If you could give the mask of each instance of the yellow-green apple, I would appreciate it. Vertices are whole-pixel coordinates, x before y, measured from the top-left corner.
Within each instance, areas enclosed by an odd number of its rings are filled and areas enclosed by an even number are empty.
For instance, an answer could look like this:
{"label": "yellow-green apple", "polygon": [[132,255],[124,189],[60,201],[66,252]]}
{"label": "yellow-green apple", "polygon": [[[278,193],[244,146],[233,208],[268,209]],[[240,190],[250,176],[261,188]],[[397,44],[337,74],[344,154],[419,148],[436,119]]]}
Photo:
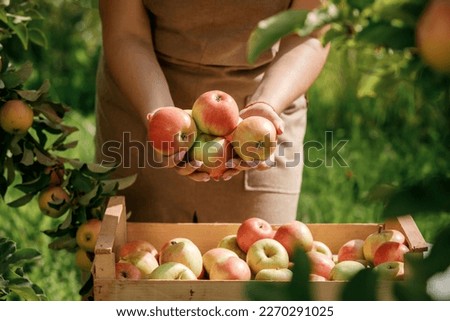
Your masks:
{"label": "yellow-green apple", "polygon": [[323,242],[315,240],[314,239],[313,244],[312,251],[316,251],[322,253],[326,255],[330,258],[333,259],[333,254],[329,247]]}
{"label": "yellow-green apple", "polygon": [[141,279],[141,272],[137,267],[130,263],[124,262],[117,262],[115,265],[115,275],[116,279],[120,279],[120,280],[124,279],[135,280]]}
{"label": "yellow-green apple", "polygon": [[157,267],[152,273],[149,278],[151,279],[168,280],[196,280],[197,277],[188,267],[181,263],[177,262],[166,262]]}
{"label": "yellow-green apple", "polygon": [[274,236],[274,239],[281,243],[285,248],[289,254],[289,258],[292,259],[293,253],[295,248],[299,248],[307,252],[312,250],[313,246],[313,238],[312,234],[310,230],[306,224],[297,220],[295,220],[288,223],[286,223],[278,227]]}
{"label": "yellow-green apple", "polygon": [[428,65],[437,71],[445,73],[450,73],[450,1],[446,0],[433,0],[428,2],[429,3],[421,15],[416,25],[416,42],[419,54],[425,62]]}
{"label": "yellow-green apple", "polygon": [[236,256],[231,256],[217,262],[212,265],[210,270],[209,277],[210,280],[251,280],[251,271],[247,263],[243,260]]}
{"label": "yellow-green apple", "polygon": [[101,228],[101,220],[93,218],[86,221],[79,226],[76,232],[76,242],[79,247],[85,250],[90,252],[94,252],[97,241]]}
{"label": "yellow-green apple", "polygon": [[75,254],[75,262],[76,266],[82,270],[87,272],[91,271],[94,254],[90,252],[85,251],[84,249],[78,248]]}
{"label": "yellow-green apple", "polygon": [[239,246],[237,242],[237,238],[236,234],[231,234],[233,235],[228,235],[222,238],[219,242],[217,246],[217,247],[229,249],[238,255],[238,257],[244,260],[246,259],[246,254]]}
{"label": "yellow-green apple", "polygon": [[231,95],[219,90],[211,90],[202,94],[197,98],[192,107],[192,115],[200,131],[207,134],[217,136],[225,136],[230,134],[236,127],[239,121],[239,109],[237,103]]}
{"label": "yellow-green apple", "polygon": [[363,246],[363,251],[365,259],[369,261],[369,262],[373,262],[374,255],[378,247],[382,244],[386,242],[391,241],[401,243],[405,243],[405,238],[403,234],[399,231],[394,229],[384,229],[380,226],[379,230],[369,235],[365,240]]}
{"label": "yellow-green apple", "polygon": [[261,269],[280,268],[288,268],[289,264],[289,257],[287,252],[283,245],[277,241],[271,238],[264,238],[266,239],[261,239],[253,243],[248,250],[246,260],[252,272],[256,275]]}
{"label": "yellow-green apple", "polygon": [[243,221],[240,225],[237,231],[236,237],[237,243],[240,249],[246,253],[252,244],[260,239],[271,238],[274,236],[274,232],[273,228],[266,220],[256,217],[252,217]]}
{"label": "yellow-green apple", "polygon": [[378,265],[385,262],[394,261],[404,262],[404,254],[409,252],[409,248],[405,244],[401,243],[388,241],[380,245],[377,249],[374,255],[373,262],[374,266]]}
{"label": "yellow-green apple", "polygon": [[5,131],[9,133],[16,134],[25,134],[32,125],[34,116],[33,111],[25,102],[21,100],[14,99],[6,102],[3,105],[0,109],[0,127]]}
{"label": "yellow-green apple", "polygon": [[309,276],[309,280],[312,281],[327,281],[329,280],[324,277],[323,276],[312,273]]}
{"label": "yellow-green apple", "polygon": [[343,261],[336,264],[332,269],[330,273],[330,280],[337,280],[344,281],[352,279],[356,273],[357,274],[360,271],[366,268],[362,263],[356,261],[352,261],[348,260],[347,261]]}
{"label": "yellow-green apple", "polygon": [[234,151],[238,154],[240,158],[246,162],[249,162],[266,160],[275,152],[277,141],[276,129],[272,122],[267,119],[267,118],[259,116],[250,116],[250,117],[243,119],[238,125],[229,138],[233,146]]}
{"label": "yellow-green apple", "polygon": [[119,254],[119,258],[122,259],[126,260],[129,255],[136,252],[142,252],[140,251],[148,252],[157,258],[158,252],[154,245],[149,242],[145,240],[132,240],[134,241],[129,241],[124,244],[120,247]]}
{"label": "yellow-green apple", "polygon": [[229,141],[224,138],[224,137],[208,135],[209,134],[200,133],[189,151],[189,159],[199,161],[203,163],[198,171],[209,173],[210,177],[218,179],[228,169],[226,166],[227,161],[232,158],[232,147]]}
{"label": "yellow-green apple", "polygon": [[211,267],[215,264],[215,263],[223,261],[230,257],[238,257],[236,253],[228,249],[222,248],[212,248],[205,252],[202,257],[204,269],[209,275]]}
{"label": "yellow-green apple", "polygon": [[378,265],[373,268],[374,271],[378,274],[380,278],[387,280],[403,280],[404,278],[404,263],[402,262],[393,261],[391,262],[385,262]]}
{"label": "yellow-green apple", "polygon": [[159,252],[159,263],[162,264],[169,262],[176,262],[181,263],[186,266],[194,273],[197,279],[201,275],[203,268],[202,254],[196,244],[189,239],[179,237],[181,238],[174,238],[165,243],[161,248]]}
{"label": "yellow-green apple", "polygon": [[349,260],[354,261],[359,260],[363,260],[365,259],[363,251],[364,240],[360,239],[353,239],[348,241],[341,246],[338,251],[338,262],[346,261]]}
{"label": "yellow-green apple", "polygon": [[286,268],[272,268],[268,269],[263,269],[258,272],[255,276],[255,280],[261,280],[280,281],[289,281],[292,279],[293,273],[290,269]]}
{"label": "yellow-green apple", "polygon": [[128,254],[125,258],[121,258],[119,262],[123,262],[130,263],[137,267],[141,272],[143,278],[148,278],[153,271],[159,266],[158,262],[154,255],[149,252],[145,251],[139,251]]}
{"label": "yellow-green apple", "polygon": [[147,138],[154,151],[160,154],[168,156],[176,153],[183,149],[188,150],[194,142],[197,135],[197,130],[194,119],[185,111],[177,107],[170,106],[159,108],[153,113],[147,115]]}
{"label": "yellow-green apple", "polygon": [[335,265],[335,264],[332,259],[329,258],[329,257],[322,253],[315,251],[310,251],[306,253],[310,262],[311,266],[311,274],[314,274],[319,275],[327,279],[328,280],[330,279],[331,271]]}
{"label": "yellow-green apple", "polygon": [[69,207],[70,197],[68,193],[60,186],[51,186],[46,188],[39,193],[38,200],[38,205],[41,211],[46,215],[53,218],[59,218],[67,211]]}

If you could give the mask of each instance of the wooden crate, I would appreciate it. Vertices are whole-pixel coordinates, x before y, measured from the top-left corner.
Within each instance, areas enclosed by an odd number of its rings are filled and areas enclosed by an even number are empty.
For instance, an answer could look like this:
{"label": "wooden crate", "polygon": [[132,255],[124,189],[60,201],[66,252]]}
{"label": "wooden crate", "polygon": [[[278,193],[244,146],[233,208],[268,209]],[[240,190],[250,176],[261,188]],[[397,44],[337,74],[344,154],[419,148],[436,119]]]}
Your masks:
{"label": "wooden crate", "polygon": [[[227,235],[236,233],[240,224],[211,223],[182,223],[176,224],[154,223],[138,223],[126,222],[126,212],[125,201],[123,197],[112,197],[105,212],[99,237],[95,250],[95,258],[93,270],[94,280],[94,300],[125,300],[129,301],[150,300],[208,300],[212,301],[233,300],[246,300],[243,294],[244,288],[248,282],[268,282],[266,281],[234,281],[184,280],[171,281],[165,280],[115,280],[115,263],[118,258],[118,250],[125,242],[140,239],[146,240],[159,248],[167,241],[175,237],[187,237],[197,244],[202,253],[216,246],[221,238]],[[328,245],[333,253],[337,253],[340,246],[350,239],[363,239],[378,229],[379,224],[373,223],[359,224],[308,224],[315,240],[321,241]],[[403,216],[385,222],[385,227],[397,229],[404,233],[412,255],[423,256],[423,252],[427,250],[427,245],[411,216]],[[338,300],[344,281],[310,282],[316,300]],[[378,294],[380,300],[392,300],[390,288],[393,282],[382,282],[379,287]]]}

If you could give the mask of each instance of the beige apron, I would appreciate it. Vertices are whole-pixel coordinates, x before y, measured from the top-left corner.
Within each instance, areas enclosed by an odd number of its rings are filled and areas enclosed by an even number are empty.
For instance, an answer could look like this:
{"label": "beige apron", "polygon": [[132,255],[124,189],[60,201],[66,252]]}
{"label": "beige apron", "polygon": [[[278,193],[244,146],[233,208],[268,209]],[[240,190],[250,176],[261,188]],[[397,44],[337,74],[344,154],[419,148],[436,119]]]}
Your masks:
{"label": "beige apron", "polygon": [[[275,158],[276,166],[266,171],[251,170],[242,173],[225,182],[195,182],[168,169],[157,169],[145,165],[144,154],[146,131],[141,122],[127,107],[128,103],[115,86],[104,63],[100,60],[97,83],[97,132],[96,137],[97,161],[110,160],[121,151],[121,167],[115,172],[118,177],[138,173],[137,182],[121,193],[126,196],[127,209],[133,212],[130,220],[139,221],[174,222],[192,222],[195,215],[198,222],[240,222],[249,217],[258,216],[272,223],[283,223],[296,218],[303,166],[302,148],[306,125],[306,101],[303,96],[291,105],[281,116],[285,123],[285,132],[279,136],[278,147]],[[207,90],[220,89],[233,96],[241,108],[245,106],[247,97],[253,93],[266,68],[276,53],[276,48],[263,54],[256,65],[250,65],[245,61],[246,42],[251,31],[259,21],[289,7],[289,0],[233,0],[221,1],[199,0],[192,1],[174,0],[147,1],[144,3],[149,11],[152,23],[155,50],[168,82],[175,105],[181,108],[190,108],[197,97]],[[104,143],[112,141],[121,143],[110,145]]]}

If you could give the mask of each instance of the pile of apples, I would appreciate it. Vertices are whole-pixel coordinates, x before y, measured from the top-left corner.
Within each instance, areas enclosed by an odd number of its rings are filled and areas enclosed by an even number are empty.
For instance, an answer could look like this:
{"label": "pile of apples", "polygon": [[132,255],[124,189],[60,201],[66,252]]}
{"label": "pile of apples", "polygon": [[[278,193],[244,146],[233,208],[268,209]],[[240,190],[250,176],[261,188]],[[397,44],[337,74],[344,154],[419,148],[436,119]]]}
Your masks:
{"label": "pile of apples", "polygon": [[310,281],[349,280],[362,269],[373,268],[383,279],[396,280],[402,279],[404,274],[403,261],[404,254],[409,251],[403,234],[397,230],[382,229],[368,236],[365,240],[359,239],[350,240],[340,247],[335,255],[325,243],[313,239],[313,235],[307,225],[297,220],[275,227],[261,218],[253,217],[241,222],[236,234],[226,236],[219,241],[217,246],[202,253],[196,244],[189,239],[180,237],[169,240],[158,250],[149,241],[139,240],[127,242],[120,249],[119,260],[116,264],[116,279],[122,279],[205,280],[257,280],[290,281],[292,277],[292,258],[294,249],[299,248],[306,252],[311,264]]}
{"label": "pile of apples", "polygon": [[233,97],[221,90],[211,90],[200,95],[193,104],[192,109],[183,109],[172,106],[159,108],[153,113],[147,115],[147,138],[153,149],[157,153],[164,156],[170,156],[187,149],[186,160],[190,161],[194,160],[202,162],[201,171],[209,173],[211,178],[218,179],[226,169],[226,162],[236,154],[245,162],[267,160],[275,149],[277,136],[275,127],[268,119],[258,116],[252,116],[242,119],[239,115],[239,108]]}

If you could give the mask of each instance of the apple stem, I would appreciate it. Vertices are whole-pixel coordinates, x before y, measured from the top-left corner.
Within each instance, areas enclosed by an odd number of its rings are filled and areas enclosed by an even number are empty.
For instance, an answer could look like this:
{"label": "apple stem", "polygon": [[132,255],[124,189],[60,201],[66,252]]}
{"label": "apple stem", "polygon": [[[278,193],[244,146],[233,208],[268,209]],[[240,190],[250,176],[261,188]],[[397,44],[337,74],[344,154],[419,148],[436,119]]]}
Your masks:
{"label": "apple stem", "polygon": [[384,224],[379,224],[378,227],[378,233],[381,233],[385,228]]}

